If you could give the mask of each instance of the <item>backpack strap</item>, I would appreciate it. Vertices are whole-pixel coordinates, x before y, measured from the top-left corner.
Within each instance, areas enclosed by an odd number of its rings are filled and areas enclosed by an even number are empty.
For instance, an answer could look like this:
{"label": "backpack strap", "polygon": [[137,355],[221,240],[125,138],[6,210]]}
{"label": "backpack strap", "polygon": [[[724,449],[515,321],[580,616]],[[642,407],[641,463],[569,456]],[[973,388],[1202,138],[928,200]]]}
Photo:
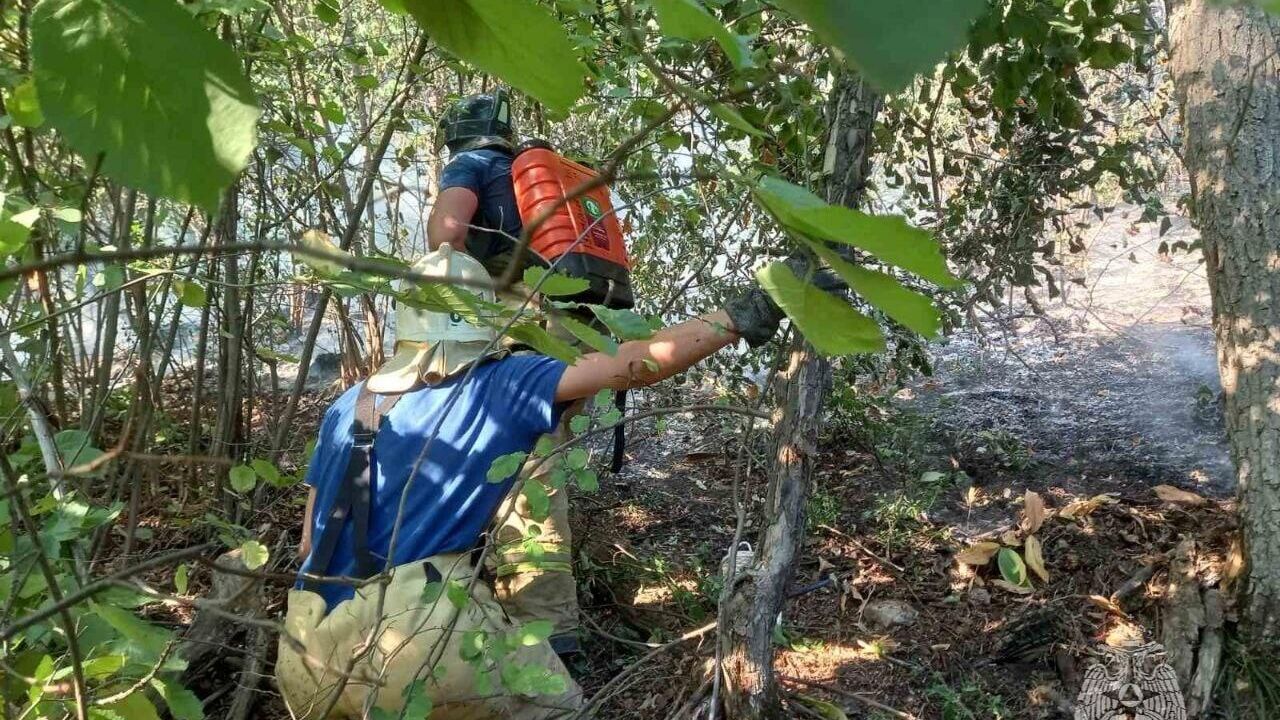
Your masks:
{"label": "backpack strap", "polygon": [[[353,553],[355,560],[354,577],[367,578],[377,573],[380,569],[368,547],[369,519],[372,502],[372,469],[375,463],[374,449],[377,433],[384,418],[404,394],[387,395],[379,404],[375,395],[362,385],[357,399],[352,426],[352,444],[346,469],[323,530],[311,557],[311,573],[317,575],[326,575],[347,520],[352,522]],[[304,589],[316,591],[321,583],[309,579],[303,584]]]}

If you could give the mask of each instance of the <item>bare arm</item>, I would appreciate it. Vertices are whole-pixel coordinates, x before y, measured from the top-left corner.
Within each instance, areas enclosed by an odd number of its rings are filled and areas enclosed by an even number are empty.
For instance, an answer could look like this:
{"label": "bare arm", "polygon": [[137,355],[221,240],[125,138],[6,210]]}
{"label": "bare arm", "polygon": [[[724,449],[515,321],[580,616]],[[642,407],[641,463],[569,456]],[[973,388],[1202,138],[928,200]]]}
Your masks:
{"label": "bare arm", "polygon": [[451,245],[454,249],[465,252],[465,245],[470,223],[476,212],[479,200],[475,192],[463,187],[450,187],[438,194],[427,225],[428,243],[430,250],[435,250],[445,244]]}
{"label": "bare arm", "polygon": [[313,516],[315,501],[317,493],[315,487],[310,487],[305,508],[301,542],[298,548],[298,559],[304,561],[310,554],[312,538]]}
{"label": "bare arm", "polygon": [[565,371],[557,388],[556,401],[566,401],[589,397],[604,388],[622,389],[652,384],[683,371],[738,339],[728,314],[722,310],[658,331],[650,339],[622,343],[614,356],[598,352],[585,355]]}

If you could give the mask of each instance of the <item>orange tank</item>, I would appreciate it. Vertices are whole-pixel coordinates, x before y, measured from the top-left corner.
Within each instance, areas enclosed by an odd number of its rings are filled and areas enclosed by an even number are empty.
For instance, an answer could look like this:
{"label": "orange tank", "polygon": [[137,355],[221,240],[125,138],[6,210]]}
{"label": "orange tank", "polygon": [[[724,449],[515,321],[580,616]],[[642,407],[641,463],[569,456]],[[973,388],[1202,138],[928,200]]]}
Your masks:
{"label": "orange tank", "polygon": [[[573,299],[620,308],[630,308],[635,304],[629,281],[629,261],[620,224],[613,208],[608,187],[602,185],[574,200],[563,204],[536,230],[531,239],[530,249],[562,273],[590,280],[591,288]],[[598,177],[595,171],[561,156],[543,142],[534,141],[523,146],[512,163],[512,171],[515,196],[522,220],[528,222],[563,199],[577,187]]]}

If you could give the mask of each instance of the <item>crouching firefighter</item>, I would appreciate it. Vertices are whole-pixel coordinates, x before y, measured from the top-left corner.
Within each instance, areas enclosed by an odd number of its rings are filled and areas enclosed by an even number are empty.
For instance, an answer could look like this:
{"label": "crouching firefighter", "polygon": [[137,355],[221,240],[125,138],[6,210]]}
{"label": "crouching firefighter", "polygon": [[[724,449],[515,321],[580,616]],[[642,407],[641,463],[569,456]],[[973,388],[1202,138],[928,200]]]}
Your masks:
{"label": "crouching firefighter", "polygon": [[[567,190],[596,176],[594,171],[557,154],[544,142],[533,139],[517,146],[509,96],[501,90],[464,98],[446,108],[438,127],[437,150],[446,146],[450,153],[427,226],[430,248],[450,245],[479,259],[493,277],[499,277],[515,259],[516,239],[521,236],[524,221],[547,209],[551,215],[535,232],[520,263],[555,268],[557,272],[588,280],[588,289],[571,300],[629,309],[634,304],[625,245],[607,186],[598,188],[575,202],[556,205]],[[568,519],[568,492],[551,488],[546,478],[557,464],[554,460],[528,464],[522,475],[539,480],[549,491],[549,507],[545,516],[534,519],[522,494],[510,497],[515,512],[499,514],[507,519],[497,536],[498,546],[494,554],[495,592],[504,609],[517,621],[546,620],[553,624],[552,645],[565,660],[579,652],[577,587],[572,572],[572,539]],[[585,409],[581,403],[567,409],[551,438],[558,444],[570,437],[569,421]],[[499,294],[499,299],[513,309],[524,303],[524,288]],[[614,472],[621,468],[624,425],[615,428]],[[570,344],[581,346],[574,336],[562,330],[553,318],[548,330]],[[575,318],[590,325],[594,321],[589,312]],[[626,401],[621,391],[616,398],[620,410]]]}
{"label": "crouching firefighter", "polygon": [[[304,558],[298,585],[290,593],[276,669],[281,694],[296,718],[358,718],[374,707],[397,713],[419,692],[434,704],[433,720],[468,718],[553,718],[581,706],[581,693],[547,640],[517,647],[508,654],[477,650],[474,638],[508,637],[517,629],[474,564],[486,531],[516,481],[489,482],[487,475],[495,460],[511,453],[531,451],[540,436],[555,430],[566,407],[603,389],[647,385],[680,372],[741,337],[758,346],[774,335],[783,314],[761,290],[753,289],[718,311],[660,331],[647,340],[623,343],[614,356],[593,352],[570,365],[544,356],[495,351],[495,332],[452,315],[415,310],[401,303],[396,310],[397,335],[394,356],[366,381],[348,390],[326,411],[305,481],[310,488],[300,553]],[[455,278],[473,287],[491,282],[479,261],[444,246],[413,265],[418,273]],[[359,583],[388,569],[388,577]],[[532,667],[538,682],[527,682]]]}

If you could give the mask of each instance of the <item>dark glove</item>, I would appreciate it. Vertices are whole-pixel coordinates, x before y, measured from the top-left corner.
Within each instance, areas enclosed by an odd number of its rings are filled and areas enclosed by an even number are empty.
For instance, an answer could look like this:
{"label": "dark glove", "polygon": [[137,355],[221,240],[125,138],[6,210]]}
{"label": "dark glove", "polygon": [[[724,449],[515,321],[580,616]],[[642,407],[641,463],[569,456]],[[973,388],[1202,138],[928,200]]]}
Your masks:
{"label": "dark glove", "polygon": [[[755,287],[725,304],[724,310],[729,315],[734,331],[752,347],[758,347],[768,342],[777,332],[785,313],[763,289]],[[805,258],[793,257],[784,262],[798,278],[809,282],[826,291],[844,290],[845,284],[830,271],[821,270],[810,277],[810,264]]]}
{"label": "dark glove", "polygon": [[768,342],[776,333],[785,314],[766,292],[756,287],[726,303],[724,309],[732,323],[734,331],[752,347],[758,347]]}

